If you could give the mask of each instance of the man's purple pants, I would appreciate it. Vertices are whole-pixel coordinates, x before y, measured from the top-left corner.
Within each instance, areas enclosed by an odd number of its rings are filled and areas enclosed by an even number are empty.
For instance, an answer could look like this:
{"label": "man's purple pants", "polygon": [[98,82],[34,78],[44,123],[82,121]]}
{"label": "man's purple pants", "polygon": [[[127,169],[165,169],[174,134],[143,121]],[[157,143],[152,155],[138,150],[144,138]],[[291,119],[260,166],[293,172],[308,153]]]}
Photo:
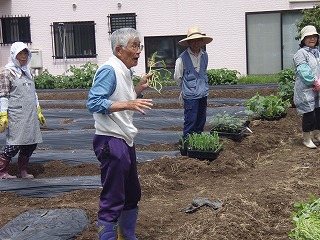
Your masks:
{"label": "man's purple pants", "polygon": [[98,219],[108,222],[117,222],[122,210],[130,210],[136,208],[141,197],[141,189],[137,173],[136,156],[135,146],[130,147],[123,139],[101,135],[95,135],[93,141],[93,148],[98,160],[101,162],[100,166],[102,190],[100,196],[100,208],[98,214]]}

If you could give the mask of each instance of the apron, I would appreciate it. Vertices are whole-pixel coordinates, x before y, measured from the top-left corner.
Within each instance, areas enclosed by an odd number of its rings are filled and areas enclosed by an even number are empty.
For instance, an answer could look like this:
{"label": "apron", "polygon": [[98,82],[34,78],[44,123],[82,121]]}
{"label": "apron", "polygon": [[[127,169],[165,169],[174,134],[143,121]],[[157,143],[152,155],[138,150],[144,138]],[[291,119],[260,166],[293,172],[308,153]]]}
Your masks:
{"label": "apron", "polygon": [[33,80],[28,78],[24,75],[22,75],[21,78],[14,77],[12,82],[12,86],[10,90],[10,94],[8,106],[8,119],[9,119],[7,135],[7,145],[27,145],[34,144],[42,142],[42,136],[41,134],[37,111],[35,89],[35,85]]}

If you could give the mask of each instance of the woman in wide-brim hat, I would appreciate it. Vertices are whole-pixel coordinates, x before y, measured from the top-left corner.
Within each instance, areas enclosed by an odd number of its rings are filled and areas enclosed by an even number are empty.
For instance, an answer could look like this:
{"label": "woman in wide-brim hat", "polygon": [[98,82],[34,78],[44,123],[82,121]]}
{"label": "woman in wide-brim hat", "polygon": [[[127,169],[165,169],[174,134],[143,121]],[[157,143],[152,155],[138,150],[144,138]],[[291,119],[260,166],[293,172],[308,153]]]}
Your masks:
{"label": "woman in wide-brim hat", "polygon": [[214,39],[211,37],[207,36],[203,33],[202,33],[198,27],[190,27],[188,31],[187,37],[179,41],[178,43],[183,46],[189,46],[189,40],[200,39],[202,39],[202,46],[203,46],[211,42]]}

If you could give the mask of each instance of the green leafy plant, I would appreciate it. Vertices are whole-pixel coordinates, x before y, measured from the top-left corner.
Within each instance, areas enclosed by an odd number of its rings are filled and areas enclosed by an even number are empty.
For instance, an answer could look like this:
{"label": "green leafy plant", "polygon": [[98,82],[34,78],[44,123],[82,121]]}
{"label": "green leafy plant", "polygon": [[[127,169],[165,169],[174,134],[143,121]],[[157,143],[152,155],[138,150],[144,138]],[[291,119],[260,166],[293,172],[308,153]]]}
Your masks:
{"label": "green leafy plant", "polygon": [[314,196],[310,196],[309,202],[296,202],[294,205],[297,210],[291,213],[292,221],[294,225],[294,229],[293,229],[287,234],[291,239],[298,240],[320,240],[320,199],[318,199]]}
{"label": "green leafy plant", "polygon": [[[149,70],[148,74],[152,73],[153,74],[151,78],[148,79],[148,83],[149,87],[154,89],[158,92],[160,93],[162,89],[162,82],[170,80],[172,73],[168,70],[166,69],[166,65],[164,60],[158,61],[156,61],[157,52],[154,52],[151,58],[148,59],[149,69]],[[155,69],[153,68],[158,66],[159,65],[162,67]]]}
{"label": "green leafy plant", "polygon": [[36,89],[53,89],[55,85],[56,77],[49,73],[48,70],[44,70],[41,74],[34,77],[35,85]]}
{"label": "green leafy plant", "polygon": [[285,116],[287,112],[286,109],[287,108],[291,106],[291,105],[288,99],[284,101],[279,97],[272,94],[268,96],[261,96],[257,92],[256,95],[245,102],[246,109],[246,113],[250,114],[253,118],[270,119],[280,118]]}
{"label": "green leafy plant", "polygon": [[194,150],[209,151],[218,152],[222,150],[225,143],[225,141],[221,141],[219,137],[217,132],[213,132],[212,134],[206,133],[197,133],[189,134],[188,137],[188,146],[190,150]]}
{"label": "green leafy plant", "polygon": [[288,100],[292,102],[293,101],[294,93],[295,76],[294,69],[292,68],[287,68],[289,69],[285,69],[278,73],[279,78],[278,83],[278,94],[282,99],[283,100]]}
{"label": "green leafy plant", "polygon": [[245,126],[246,122],[247,124],[247,119],[229,115],[230,114],[222,114],[218,113],[211,119],[209,123],[213,130],[220,132],[238,133],[238,132],[242,131]]}
{"label": "green leafy plant", "polygon": [[223,69],[211,69],[207,70],[208,81],[209,85],[226,85],[237,84],[238,78],[240,75],[240,73],[236,70],[229,70],[225,68],[221,68]]}
{"label": "green leafy plant", "polygon": [[65,74],[54,76],[46,70],[40,75],[34,77],[37,90],[38,89],[72,89],[76,88],[87,89],[91,87],[94,75],[98,68],[99,65],[88,62],[78,67],[72,66],[67,70]]}
{"label": "green leafy plant", "polygon": [[318,31],[320,30],[320,4],[316,5],[312,8],[301,9],[303,14],[300,20],[300,21],[297,22],[296,25],[298,32],[299,32],[295,38],[297,40],[299,40],[301,36],[300,37],[300,33],[301,29],[307,25],[311,25],[315,26]]}
{"label": "green leafy plant", "polygon": [[92,82],[95,74],[98,68],[98,65],[90,62],[87,62],[79,67],[71,66],[67,71],[68,79],[66,79],[68,86],[67,88],[88,88],[92,86]]}

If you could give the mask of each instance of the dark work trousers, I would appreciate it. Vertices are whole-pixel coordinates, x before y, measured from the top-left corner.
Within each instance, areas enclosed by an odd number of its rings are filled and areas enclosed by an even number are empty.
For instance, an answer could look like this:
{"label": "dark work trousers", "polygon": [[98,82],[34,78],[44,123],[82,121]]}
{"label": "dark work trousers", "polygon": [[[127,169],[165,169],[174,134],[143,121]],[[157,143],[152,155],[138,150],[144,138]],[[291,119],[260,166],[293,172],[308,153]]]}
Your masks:
{"label": "dark work trousers", "polygon": [[196,99],[184,99],[184,124],[183,137],[187,139],[187,134],[197,133],[201,133],[203,132],[206,120],[207,101],[207,97],[202,97],[204,98]]}
{"label": "dark work trousers", "polygon": [[135,146],[131,147],[122,139],[101,135],[95,135],[93,141],[93,148],[98,160],[101,162],[100,166],[102,190],[100,196],[98,219],[108,222],[117,222],[122,210],[130,210],[138,207],[138,203],[141,197],[141,189],[137,173],[136,156]]}
{"label": "dark work trousers", "polygon": [[33,144],[29,145],[6,145],[2,151],[1,155],[7,158],[11,158],[10,159],[13,157],[20,151],[19,155],[26,157],[31,157],[31,156],[36,148],[37,146],[37,144]]}
{"label": "dark work trousers", "polygon": [[315,110],[311,112],[305,113],[303,114],[302,119],[302,131],[305,132],[309,132],[315,130],[320,130],[320,108],[315,108]]}

